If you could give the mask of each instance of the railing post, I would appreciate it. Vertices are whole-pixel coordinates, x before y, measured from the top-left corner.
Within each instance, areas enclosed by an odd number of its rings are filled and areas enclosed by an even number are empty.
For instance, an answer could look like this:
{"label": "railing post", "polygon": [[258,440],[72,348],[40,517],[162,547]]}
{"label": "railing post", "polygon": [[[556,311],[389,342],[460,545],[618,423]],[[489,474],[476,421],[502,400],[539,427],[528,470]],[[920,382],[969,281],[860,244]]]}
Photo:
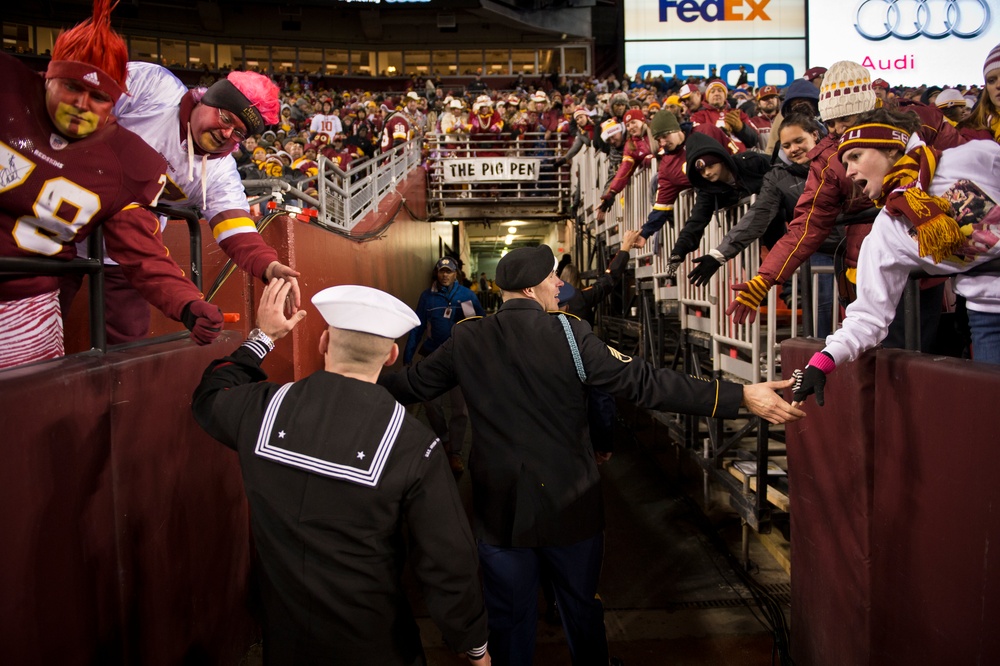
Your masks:
{"label": "railing post", "polygon": [[88,238],[88,252],[91,259],[97,262],[98,266],[90,275],[89,303],[91,348],[102,352],[107,352],[107,345],[104,304],[105,284],[105,278],[103,270],[103,228],[98,225]]}

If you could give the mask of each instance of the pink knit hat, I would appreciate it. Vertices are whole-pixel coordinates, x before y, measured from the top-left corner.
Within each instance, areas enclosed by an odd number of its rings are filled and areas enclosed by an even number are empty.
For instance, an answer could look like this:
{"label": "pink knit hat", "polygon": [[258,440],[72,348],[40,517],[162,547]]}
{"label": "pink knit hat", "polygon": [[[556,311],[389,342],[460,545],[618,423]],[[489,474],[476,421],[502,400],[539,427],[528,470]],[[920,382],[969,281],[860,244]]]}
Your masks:
{"label": "pink knit hat", "polygon": [[985,61],[983,73],[985,78],[991,71],[1000,68],[1000,43],[990,51]]}

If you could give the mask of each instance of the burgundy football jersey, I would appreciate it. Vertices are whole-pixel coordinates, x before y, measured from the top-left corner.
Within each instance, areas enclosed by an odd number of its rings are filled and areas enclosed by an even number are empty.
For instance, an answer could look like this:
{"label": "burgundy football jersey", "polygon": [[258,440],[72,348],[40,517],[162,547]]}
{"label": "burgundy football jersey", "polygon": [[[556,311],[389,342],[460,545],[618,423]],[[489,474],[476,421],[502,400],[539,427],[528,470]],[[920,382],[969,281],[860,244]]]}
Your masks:
{"label": "burgundy football jersey", "polygon": [[[144,223],[143,215],[155,220],[150,212],[137,208],[119,213],[133,204],[154,204],[166,180],[166,161],[136,135],[113,122],[83,140],[68,141],[57,133],[46,111],[44,80],[12,56],[0,53],[0,67],[5,73],[5,84],[0,92],[0,111],[4,120],[0,125],[0,256],[51,257],[68,260],[76,256],[75,243],[87,237],[94,228],[118,213],[115,223],[105,226],[109,253],[114,259],[114,249],[128,248],[141,254],[139,263],[146,262],[147,255],[155,262],[165,260],[174,266],[158,267],[168,273],[180,271],[167,256],[156,231]],[[56,290],[58,280],[50,275],[0,280],[0,300],[10,300]]]}
{"label": "burgundy football jersey", "polygon": [[387,152],[400,142],[406,141],[410,136],[410,125],[401,113],[396,113],[390,117],[386,125],[383,129],[382,136],[380,144],[381,152]]}

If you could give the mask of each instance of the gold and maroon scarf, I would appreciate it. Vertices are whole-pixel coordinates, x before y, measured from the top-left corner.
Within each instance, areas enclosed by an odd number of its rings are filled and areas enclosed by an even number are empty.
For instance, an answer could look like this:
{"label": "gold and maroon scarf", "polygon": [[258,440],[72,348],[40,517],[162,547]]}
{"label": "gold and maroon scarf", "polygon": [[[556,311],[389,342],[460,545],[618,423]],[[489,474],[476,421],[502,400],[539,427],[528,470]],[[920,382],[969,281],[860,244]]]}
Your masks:
{"label": "gold and maroon scarf", "polygon": [[[965,239],[953,215],[952,209],[947,200],[929,194],[928,190],[936,171],[941,152],[922,144],[899,158],[884,178],[880,195],[874,202],[877,207],[884,207],[891,215],[907,219],[916,231],[919,256],[930,256],[937,264],[963,247]],[[892,125],[872,123],[854,127],[847,131],[841,139],[838,154],[841,159],[850,150],[858,147],[904,150],[911,135]]]}
{"label": "gold and maroon scarf", "polygon": [[880,197],[875,202],[876,206],[883,207],[892,215],[906,218],[916,229],[919,256],[930,256],[937,264],[955,253],[964,245],[965,238],[953,216],[952,207],[946,199],[931,195],[928,190],[936,171],[941,152],[922,144],[913,149],[898,160],[884,179]]}

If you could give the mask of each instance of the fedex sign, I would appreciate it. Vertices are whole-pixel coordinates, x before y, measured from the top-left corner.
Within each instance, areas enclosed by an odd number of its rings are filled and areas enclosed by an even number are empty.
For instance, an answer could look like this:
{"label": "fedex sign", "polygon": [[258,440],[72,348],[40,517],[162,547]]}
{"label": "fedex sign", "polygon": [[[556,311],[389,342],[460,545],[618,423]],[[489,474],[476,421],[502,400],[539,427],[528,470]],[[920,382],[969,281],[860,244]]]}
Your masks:
{"label": "fedex sign", "polygon": [[624,0],[625,41],[654,40],[660,41],[718,39],[750,40],[755,39],[806,39],[805,0]]}
{"label": "fedex sign", "polygon": [[764,11],[771,0],[700,0],[659,0],[659,22],[668,22],[671,9],[675,10],[676,17],[682,22],[690,23],[700,19],[707,22],[724,21],[749,21],[753,20],[770,21],[770,16]]}

